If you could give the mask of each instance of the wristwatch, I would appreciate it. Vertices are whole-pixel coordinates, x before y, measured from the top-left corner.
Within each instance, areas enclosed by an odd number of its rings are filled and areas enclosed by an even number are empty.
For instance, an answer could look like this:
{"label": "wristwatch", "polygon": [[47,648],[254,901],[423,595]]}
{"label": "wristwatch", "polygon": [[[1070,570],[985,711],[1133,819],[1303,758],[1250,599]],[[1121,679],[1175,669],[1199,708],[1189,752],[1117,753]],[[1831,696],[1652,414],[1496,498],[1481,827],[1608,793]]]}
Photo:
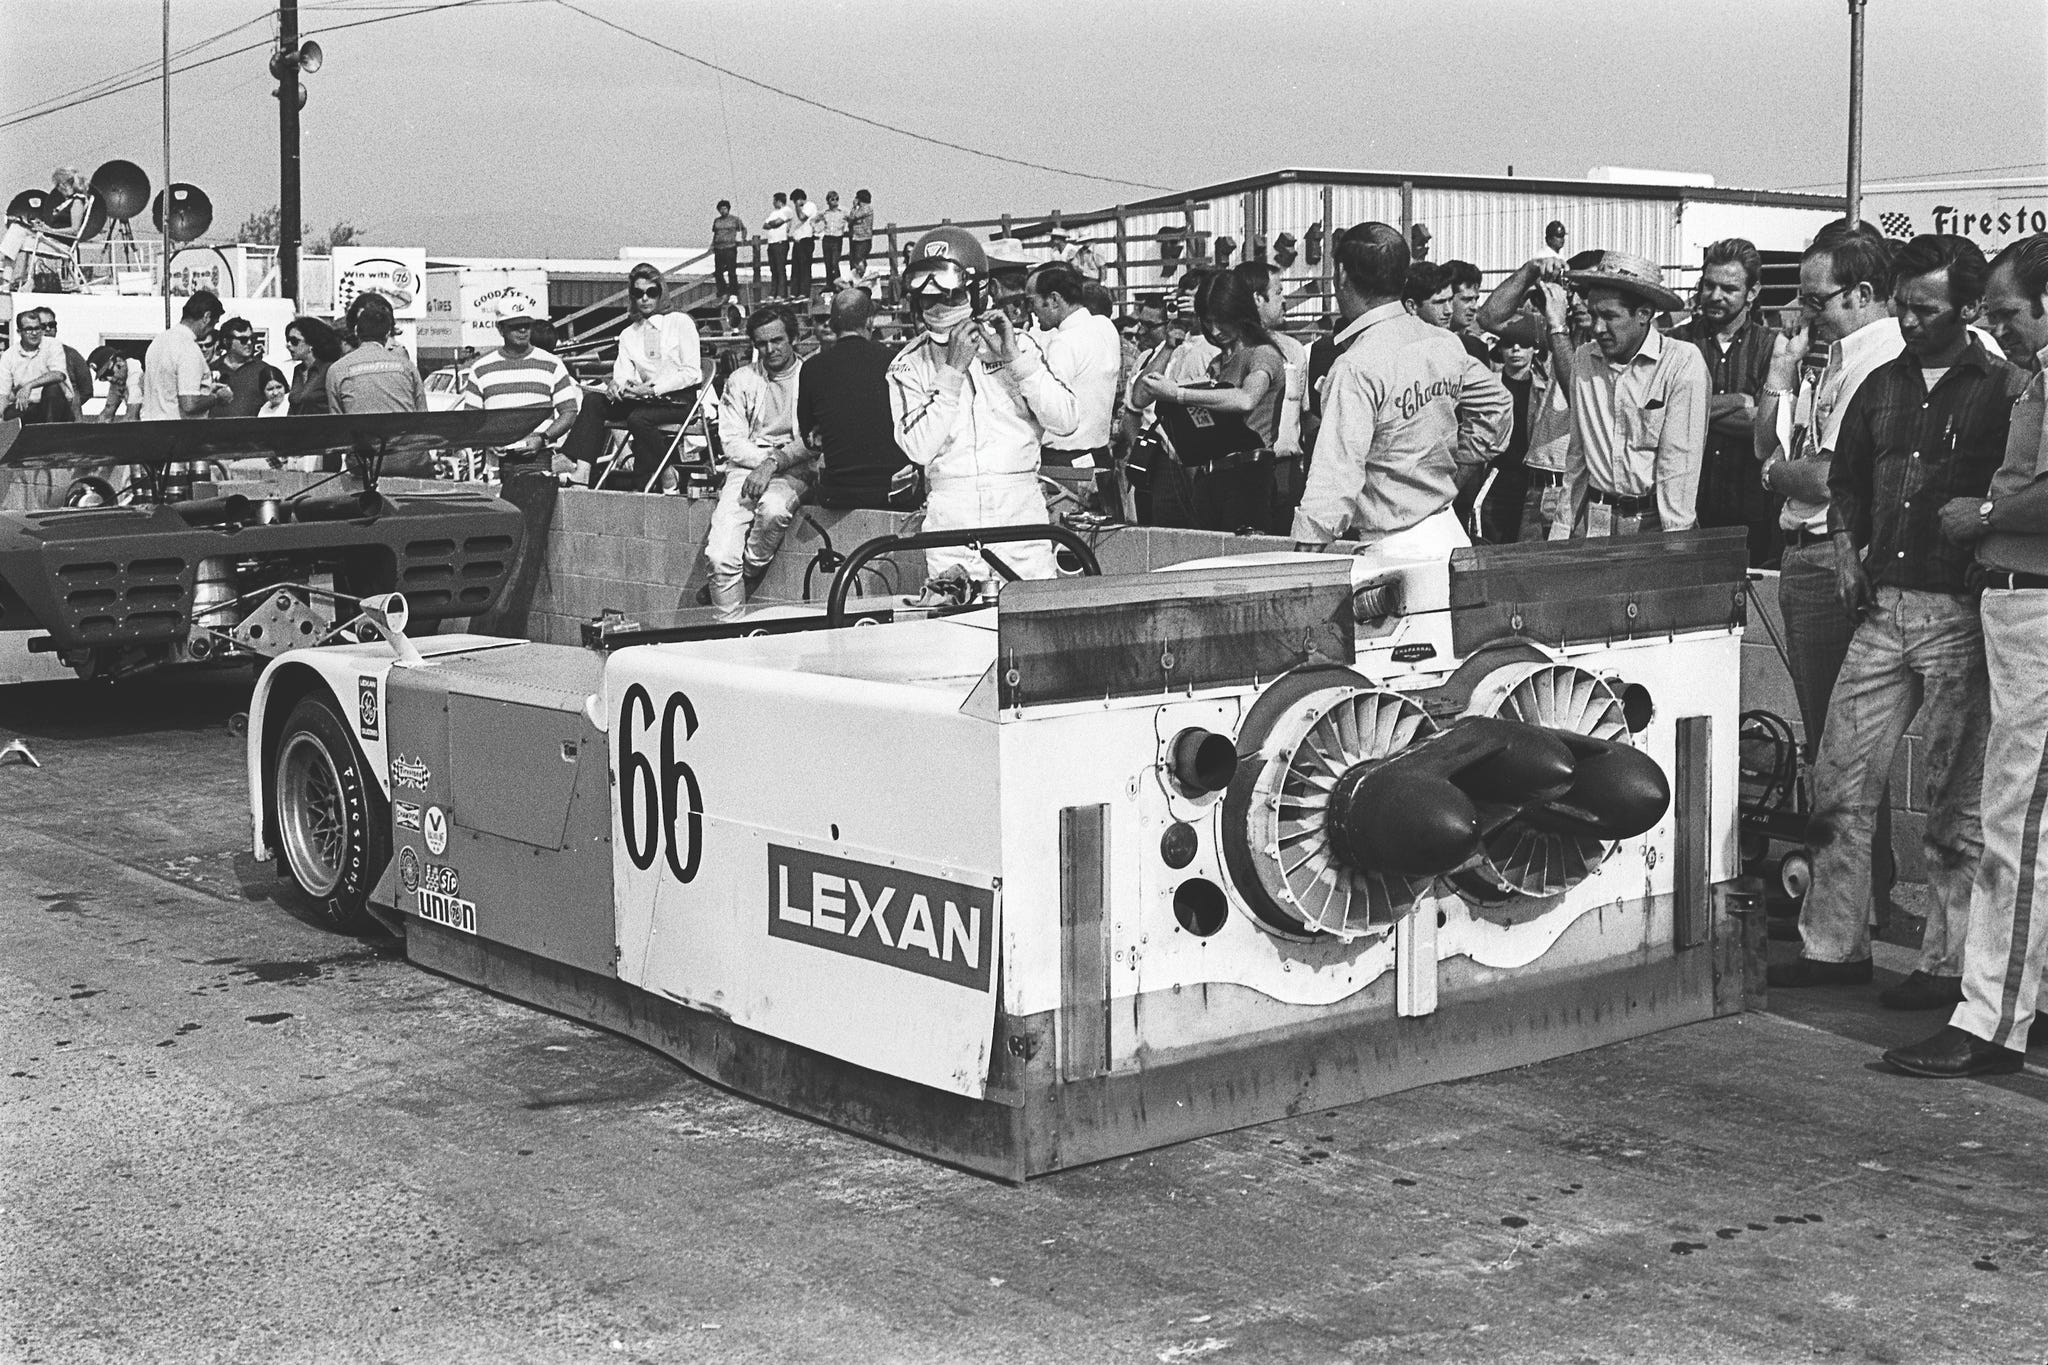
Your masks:
{"label": "wristwatch", "polygon": [[1991,519],[1994,507],[1994,501],[1988,498],[1981,502],[1977,510],[1980,527],[1988,531],[1991,527]]}

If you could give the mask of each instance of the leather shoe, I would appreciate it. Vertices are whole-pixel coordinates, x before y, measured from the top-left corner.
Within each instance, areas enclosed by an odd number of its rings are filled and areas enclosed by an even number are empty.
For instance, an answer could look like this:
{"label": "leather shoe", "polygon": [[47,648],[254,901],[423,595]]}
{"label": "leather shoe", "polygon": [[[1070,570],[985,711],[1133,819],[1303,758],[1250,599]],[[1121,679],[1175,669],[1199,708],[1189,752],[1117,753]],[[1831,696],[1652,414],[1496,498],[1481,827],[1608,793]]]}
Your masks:
{"label": "leather shoe", "polygon": [[1802,955],[1789,962],[1773,964],[1767,968],[1767,984],[1771,987],[1801,988],[1805,987],[1868,984],[1873,980],[1873,962],[1868,958],[1836,963],[1811,959]]}
{"label": "leather shoe", "polygon": [[1881,991],[1877,998],[1882,1007],[1894,1010],[1922,1010],[1952,1007],[1963,1002],[1962,978],[1938,975],[1915,970],[1899,984]]}
{"label": "leather shoe", "polygon": [[1910,1075],[1943,1079],[2015,1073],[2023,1069],[2025,1053],[1983,1041],[1950,1024],[1920,1043],[1883,1052],[1883,1060],[1895,1068]]}

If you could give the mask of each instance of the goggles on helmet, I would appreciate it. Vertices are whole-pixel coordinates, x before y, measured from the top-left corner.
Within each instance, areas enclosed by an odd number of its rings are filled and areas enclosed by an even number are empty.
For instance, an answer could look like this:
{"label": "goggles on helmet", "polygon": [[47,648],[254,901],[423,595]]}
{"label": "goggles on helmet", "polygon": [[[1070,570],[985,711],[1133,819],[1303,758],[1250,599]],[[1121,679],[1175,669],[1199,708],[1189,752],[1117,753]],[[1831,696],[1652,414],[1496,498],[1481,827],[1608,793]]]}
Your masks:
{"label": "goggles on helmet", "polygon": [[906,270],[904,288],[906,294],[913,297],[938,297],[970,288],[974,277],[959,261],[939,256],[913,262]]}

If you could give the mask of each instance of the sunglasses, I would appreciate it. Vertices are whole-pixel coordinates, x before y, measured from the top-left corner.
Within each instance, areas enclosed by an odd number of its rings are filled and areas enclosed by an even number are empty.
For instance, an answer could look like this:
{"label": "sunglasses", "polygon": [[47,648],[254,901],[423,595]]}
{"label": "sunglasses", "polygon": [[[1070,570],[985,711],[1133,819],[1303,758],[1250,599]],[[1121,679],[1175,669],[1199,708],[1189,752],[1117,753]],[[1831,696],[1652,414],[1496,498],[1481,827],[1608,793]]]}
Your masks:
{"label": "sunglasses", "polygon": [[634,286],[630,291],[632,298],[646,298],[659,297],[663,291],[658,287],[652,287]]}

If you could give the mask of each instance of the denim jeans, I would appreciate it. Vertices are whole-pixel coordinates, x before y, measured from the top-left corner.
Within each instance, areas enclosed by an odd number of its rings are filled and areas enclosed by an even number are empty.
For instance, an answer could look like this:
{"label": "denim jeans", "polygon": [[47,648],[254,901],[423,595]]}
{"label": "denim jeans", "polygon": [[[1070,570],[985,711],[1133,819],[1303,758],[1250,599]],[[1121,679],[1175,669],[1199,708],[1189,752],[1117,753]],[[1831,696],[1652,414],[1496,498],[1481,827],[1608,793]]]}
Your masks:
{"label": "denim jeans", "polygon": [[[1857,625],[1843,605],[1837,586],[1833,545],[1821,542],[1804,545],[1787,545],[1782,554],[1777,597],[1785,635],[1786,661],[1801,712],[1805,752],[1810,757],[1817,754],[1827,720],[1829,700]],[[1872,841],[1871,905],[1886,907],[1897,874],[1892,848],[1891,802],[1888,792],[1876,812]]]}
{"label": "denim jeans", "polygon": [[1924,842],[1930,905],[1918,970],[1945,976],[1961,975],[1972,883],[1983,848],[1979,809],[1989,705],[1982,632],[1973,598],[1879,586],[1874,604],[1854,632],[1833,691],[1814,775],[1815,806],[1808,832],[1815,877],[1799,916],[1805,957],[1835,964],[1870,956],[1868,926],[1874,818],[1901,738],[1910,726],[1922,739],[1916,777],[1926,816]]}

